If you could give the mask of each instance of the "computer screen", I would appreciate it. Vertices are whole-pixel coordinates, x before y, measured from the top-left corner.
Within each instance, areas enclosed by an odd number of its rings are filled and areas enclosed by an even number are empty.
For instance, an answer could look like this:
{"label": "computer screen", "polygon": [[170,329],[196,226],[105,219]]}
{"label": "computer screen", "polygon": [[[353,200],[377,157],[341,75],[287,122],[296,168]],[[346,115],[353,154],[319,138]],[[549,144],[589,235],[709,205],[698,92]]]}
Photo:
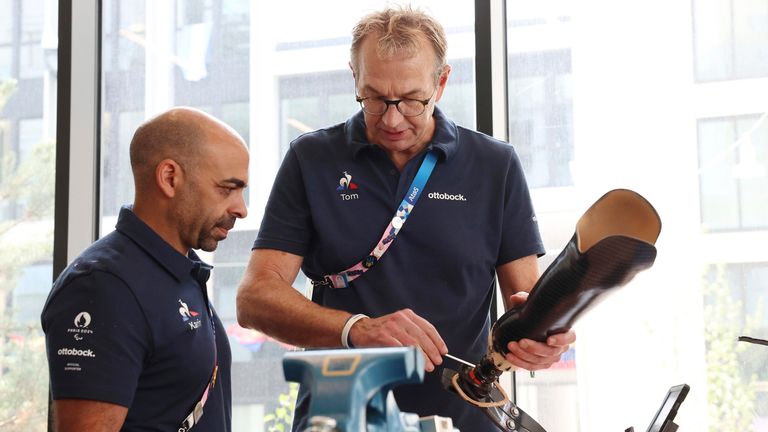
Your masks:
{"label": "computer screen", "polygon": [[668,427],[672,424],[679,407],[685,398],[689,390],[688,384],[680,384],[670,388],[663,402],[646,432],[674,432],[676,427],[672,428]]}

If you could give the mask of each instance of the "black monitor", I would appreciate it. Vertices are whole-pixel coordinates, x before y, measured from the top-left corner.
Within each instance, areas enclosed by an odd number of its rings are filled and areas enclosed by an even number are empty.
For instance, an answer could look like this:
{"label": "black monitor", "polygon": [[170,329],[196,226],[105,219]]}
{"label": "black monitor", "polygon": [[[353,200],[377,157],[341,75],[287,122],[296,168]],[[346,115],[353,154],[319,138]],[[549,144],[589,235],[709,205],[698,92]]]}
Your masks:
{"label": "black monitor", "polygon": [[678,427],[673,421],[677,413],[679,407],[688,393],[690,388],[687,384],[680,384],[670,388],[663,402],[646,432],[675,432]]}

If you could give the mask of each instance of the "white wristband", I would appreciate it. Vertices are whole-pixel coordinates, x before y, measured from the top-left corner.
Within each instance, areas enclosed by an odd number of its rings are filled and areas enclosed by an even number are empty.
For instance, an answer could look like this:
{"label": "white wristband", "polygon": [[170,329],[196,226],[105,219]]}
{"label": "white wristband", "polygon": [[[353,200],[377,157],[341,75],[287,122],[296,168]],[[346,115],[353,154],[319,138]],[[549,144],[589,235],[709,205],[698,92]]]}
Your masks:
{"label": "white wristband", "polygon": [[358,321],[365,318],[370,318],[364,314],[356,314],[348,318],[342,330],[341,337],[341,343],[344,348],[353,348],[353,346],[349,340],[349,333],[353,325]]}

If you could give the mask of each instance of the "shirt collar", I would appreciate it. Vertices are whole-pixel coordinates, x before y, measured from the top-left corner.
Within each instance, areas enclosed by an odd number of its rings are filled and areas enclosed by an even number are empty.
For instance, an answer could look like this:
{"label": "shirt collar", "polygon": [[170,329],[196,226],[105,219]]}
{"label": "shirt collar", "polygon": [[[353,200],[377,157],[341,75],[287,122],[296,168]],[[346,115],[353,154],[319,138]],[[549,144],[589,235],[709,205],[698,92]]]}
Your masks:
{"label": "shirt collar", "polygon": [[192,275],[203,286],[207,280],[213,266],[201,261],[194,251],[190,250],[187,256],[182,255],[156,233],[132,211],[132,206],[126,205],[121,208],[116,226],[116,230],[130,238],[179,282]]}
{"label": "shirt collar", "polygon": [[[435,120],[435,130],[432,139],[427,148],[437,150],[443,157],[443,159],[448,160],[456,153],[459,144],[458,135],[458,129],[455,123],[449,119],[445,115],[439,107],[435,106],[433,116]],[[364,113],[361,109],[360,111],[348,119],[345,123],[345,128],[346,140],[352,153],[352,158],[357,158],[358,154],[364,149],[369,148],[376,148],[377,146],[369,142],[366,136],[365,129]]]}

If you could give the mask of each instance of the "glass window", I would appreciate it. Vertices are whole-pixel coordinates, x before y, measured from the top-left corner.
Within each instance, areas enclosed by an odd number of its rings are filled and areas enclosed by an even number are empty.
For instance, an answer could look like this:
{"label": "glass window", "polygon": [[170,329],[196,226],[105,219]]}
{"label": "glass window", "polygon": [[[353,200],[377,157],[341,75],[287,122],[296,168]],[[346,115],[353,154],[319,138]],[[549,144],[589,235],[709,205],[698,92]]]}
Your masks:
{"label": "glass window", "polygon": [[571,49],[568,38],[571,30],[570,17],[571,9],[566,3],[551,1],[539,3],[522,1],[507,1],[507,69],[509,140],[520,156],[530,187],[558,187],[573,185],[572,161],[574,156],[573,129],[573,102],[570,88],[571,70]]}
{"label": "glass window", "polygon": [[572,115],[572,102],[568,86],[570,81],[570,54],[567,50],[544,53],[509,55],[509,79],[508,83],[509,105],[509,126],[510,142],[518,151],[531,187],[546,187],[569,186],[573,182],[570,164],[573,158]]}
{"label": "glass window", "polygon": [[765,41],[768,36],[768,3],[763,0],[697,0],[693,1],[694,51],[696,80],[701,81],[716,81],[730,79],[751,78],[768,76],[768,57],[765,51]]}
{"label": "glass window", "polygon": [[22,45],[20,52],[20,78],[30,78],[41,77],[44,75],[46,66],[44,63],[44,53],[39,43],[34,44]]}
{"label": "glass window", "polygon": [[[14,64],[24,64],[25,54],[41,60],[40,32],[44,14],[56,14],[40,1],[23,2],[23,8],[34,8],[34,11],[18,12],[22,6],[20,1],[0,1],[0,45],[0,85],[0,220],[0,338],[0,392],[3,396],[0,405],[0,429],[46,431],[48,404],[48,382],[47,365],[44,341],[39,319],[43,304],[51,288],[52,268],[55,150],[53,130],[49,125],[55,125],[55,71],[45,69],[42,63],[35,64],[36,73],[21,81],[12,68]],[[11,30],[25,28],[35,44],[20,46],[21,42],[11,36]],[[51,85],[45,93],[43,74]]]}
{"label": "glass window", "polygon": [[0,0],[0,44],[10,44],[12,41],[12,37],[14,25],[13,14],[13,0]]}
{"label": "glass window", "polygon": [[42,36],[43,25],[45,10],[44,0],[26,0],[19,3],[22,12],[21,35],[21,39],[22,43],[34,42],[38,42],[41,40]]}
{"label": "glass window", "polygon": [[734,78],[749,77],[768,77],[768,53],[765,48],[765,42],[768,37],[768,3],[764,0],[742,0],[732,2],[733,13],[734,63]]}
{"label": "glass window", "polygon": [[[768,337],[764,311],[768,229],[768,171],[764,80],[734,80],[768,76],[768,37],[764,36],[767,3],[763,0],[699,0],[654,6],[625,0],[595,5],[562,1],[507,0],[507,37],[509,138],[523,160],[547,253],[539,262],[543,272],[573,236],[578,220],[591,204],[610,189],[627,188],[637,191],[654,205],[663,223],[654,266],[609,295],[575,323],[578,339],[562,362],[532,378],[526,373],[517,374],[519,405],[549,430],[588,431],[646,429],[669,387],[686,382],[692,389],[675,419],[681,429],[702,431],[737,430],[766,431],[766,347],[743,347],[735,342],[735,333],[751,331],[754,337]],[[722,289],[710,290],[718,267],[724,268]],[[719,80],[716,85],[697,82]]]}
{"label": "glass window", "polygon": [[35,146],[43,140],[43,119],[25,119],[19,121],[18,154],[18,159],[21,164],[30,157],[33,151]]}
{"label": "glass window", "polygon": [[8,79],[12,77],[12,63],[13,49],[9,46],[0,46],[0,79]]}
{"label": "glass window", "polygon": [[765,216],[764,203],[768,202],[768,122],[765,115],[718,119],[703,119],[698,122],[698,133],[700,160],[701,218],[704,229],[710,231],[758,229],[765,229],[768,225]]}
{"label": "glass window", "polygon": [[[348,65],[352,25],[367,12],[388,5],[386,1],[368,0],[352,4],[335,0],[330,3],[309,1],[266,3],[243,0],[199,0],[187,2],[123,2],[111,0],[103,1],[102,16],[103,107],[101,127],[101,235],[112,230],[120,205],[132,201],[132,182],[127,150],[134,130],[143,120],[176,104],[200,108],[227,122],[243,136],[250,147],[252,171],[248,193],[249,217],[240,222],[214,254],[203,257],[216,266],[210,284],[217,309],[227,330],[233,353],[233,423],[236,431],[265,430],[275,424],[265,424],[263,417],[278,408],[278,396],[291,393],[280,372],[267,374],[263,371],[280,371],[282,355],[289,348],[257,332],[238,327],[235,314],[235,293],[245,268],[272,182],[289,142],[301,133],[341,122],[360,109],[354,98],[354,85]],[[449,40],[449,61],[454,67],[441,107],[461,125],[474,126],[474,24],[473,2],[463,1],[448,7],[437,1],[416,2],[434,13],[446,28]],[[293,286],[303,291],[306,279],[300,274]],[[318,16],[324,16],[322,25],[318,25]]]}

